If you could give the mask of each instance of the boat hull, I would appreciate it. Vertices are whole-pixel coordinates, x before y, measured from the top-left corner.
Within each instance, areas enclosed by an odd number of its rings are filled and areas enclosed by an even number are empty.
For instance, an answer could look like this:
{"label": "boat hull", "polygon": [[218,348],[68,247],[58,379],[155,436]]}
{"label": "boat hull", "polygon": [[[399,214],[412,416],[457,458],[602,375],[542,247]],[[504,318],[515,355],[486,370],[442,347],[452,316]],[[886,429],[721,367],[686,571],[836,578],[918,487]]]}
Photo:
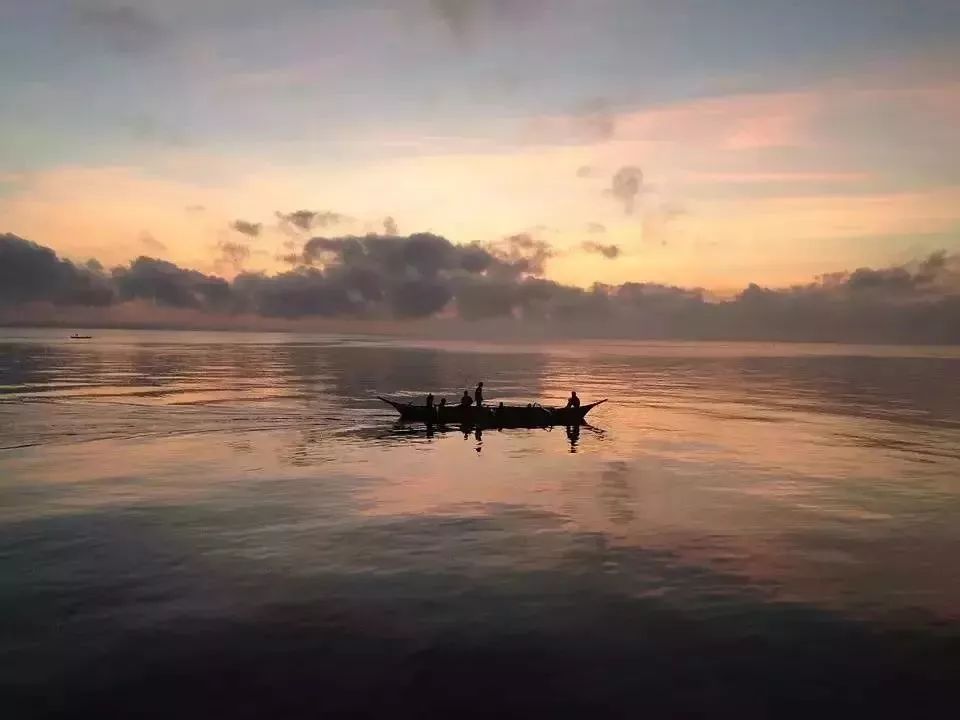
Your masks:
{"label": "boat hull", "polygon": [[394,401],[381,397],[382,401],[392,406],[400,414],[402,421],[419,422],[435,425],[462,425],[493,428],[516,427],[546,427],[560,425],[578,425],[584,422],[587,413],[605,400],[575,408],[557,408],[537,406],[532,407],[520,406],[505,406],[501,408],[491,406],[475,407],[448,406],[429,408],[423,405],[416,405]]}

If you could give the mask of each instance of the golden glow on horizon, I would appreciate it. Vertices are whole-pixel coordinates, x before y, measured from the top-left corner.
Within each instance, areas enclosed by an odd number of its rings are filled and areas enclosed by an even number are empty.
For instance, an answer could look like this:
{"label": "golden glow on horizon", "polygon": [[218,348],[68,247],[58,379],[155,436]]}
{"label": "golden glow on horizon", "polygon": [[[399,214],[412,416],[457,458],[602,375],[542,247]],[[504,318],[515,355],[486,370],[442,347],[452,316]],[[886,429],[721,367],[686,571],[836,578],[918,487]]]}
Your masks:
{"label": "golden glow on horizon", "polygon": [[[131,167],[64,167],[21,175],[7,174],[0,205],[4,228],[79,261],[94,257],[111,266],[143,254],[159,256],[185,266],[230,276],[235,269],[218,258],[218,243],[242,242],[251,248],[245,268],[273,272],[285,268],[278,256],[290,251],[291,236],[277,228],[275,212],[305,208],[336,211],[353,220],[312,233],[330,235],[381,231],[384,216],[396,218],[400,232],[433,231],[456,242],[491,241],[516,233],[531,232],[554,245],[558,254],[548,263],[549,278],[586,287],[594,282],[654,281],[726,291],[753,281],[776,286],[809,281],[817,274],[869,264],[900,262],[944,246],[942,236],[960,229],[960,187],[930,184],[906,189],[855,155],[836,162],[830,144],[817,138],[817,119],[835,98],[829,91],[709,99],[617,115],[616,137],[588,144],[562,141],[562,129],[575,121],[569,118],[542,118],[533,124],[541,136],[517,143],[420,137],[416,155],[285,167],[265,162],[206,156],[181,150],[153,159],[152,171]],[[960,84],[898,92],[849,94],[845,103],[923,103],[948,117],[960,110]],[[642,167],[645,179],[632,215],[608,191],[611,176],[625,164]],[[264,223],[263,235],[252,239],[228,229],[235,218]],[[585,241],[619,245],[622,255],[614,261],[582,250]],[[400,130],[370,140],[385,147],[406,137]],[[892,235],[908,238],[899,249],[879,240]],[[777,159],[780,151],[794,152],[794,164]],[[145,232],[166,248],[142,242]]]}

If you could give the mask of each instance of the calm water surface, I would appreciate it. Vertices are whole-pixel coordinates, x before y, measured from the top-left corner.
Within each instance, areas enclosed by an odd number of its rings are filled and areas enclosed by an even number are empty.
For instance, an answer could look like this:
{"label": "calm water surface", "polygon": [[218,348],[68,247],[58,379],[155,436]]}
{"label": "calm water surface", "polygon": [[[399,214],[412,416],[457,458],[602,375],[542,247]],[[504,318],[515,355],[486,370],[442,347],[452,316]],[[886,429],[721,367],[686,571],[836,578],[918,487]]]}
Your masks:
{"label": "calm water surface", "polygon": [[[69,341],[63,331],[0,330],[0,710],[4,717],[152,717],[511,716],[670,717],[856,715],[933,716],[955,706],[960,647],[960,350],[821,346],[609,343],[524,347],[322,336],[101,331],[90,341]],[[428,390],[452,399],[482,378],[493,402],[561,401],[574,387],[585,401],[609,397],[577,434],[558,429],[427,433],[423,427],[400,427],[377,394],[421,396]]]}

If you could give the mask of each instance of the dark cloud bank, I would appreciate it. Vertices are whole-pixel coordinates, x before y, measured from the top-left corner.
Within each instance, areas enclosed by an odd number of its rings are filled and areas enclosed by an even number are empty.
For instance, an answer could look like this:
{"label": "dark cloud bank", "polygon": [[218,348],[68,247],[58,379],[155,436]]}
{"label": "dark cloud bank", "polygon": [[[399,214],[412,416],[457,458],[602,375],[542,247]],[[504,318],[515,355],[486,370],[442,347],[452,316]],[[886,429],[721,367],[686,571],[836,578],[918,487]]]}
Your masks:
{"label": "dark cloud bank", "polygon": [[146,256],[107,272],[96,260],[80,266],[58,257],[54,251],[10,234],[0,235],[0,322],[11,323],[74,324],[77,318],[101,324],[227,327],[309,326],[319,320],[367,321],[366,327],[400,327],[398,321],[420,321],[402,327],[439,332],[530,337],[556,336],[916,343],[960,343],[960,256],[938,253],[910,266],[834,273],[806,285],[774,290],[752,284],[729,301],[711,302],[702,291],[650,283],[598,284],[587,290],[558,284],[541,276],[552,249],[545,243],[528,235],[518,235],[492,245],[457,245],[437,235],[421,233],[408,236],[314,237],[287,258],[292,269],[275,275],[243,272],[231,282]]}

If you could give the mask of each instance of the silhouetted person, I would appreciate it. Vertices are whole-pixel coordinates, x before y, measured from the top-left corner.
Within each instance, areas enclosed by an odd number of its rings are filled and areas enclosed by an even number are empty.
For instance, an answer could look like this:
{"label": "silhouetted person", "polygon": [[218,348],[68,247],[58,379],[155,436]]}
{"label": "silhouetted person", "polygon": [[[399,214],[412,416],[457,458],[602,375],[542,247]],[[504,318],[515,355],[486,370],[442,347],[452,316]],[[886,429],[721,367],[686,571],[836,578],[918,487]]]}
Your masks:
{"label": "silhouetted person", "polygon": [[432,393],[428,393],[426,397],[426,407],[431,410],[434,406],[434,396]]}
{"label": "silhouetted person", "polygon": [[575,391],[572,391],[570,397],[567,402],[566,408],[571,408],[578,409],[580,406],[580,400],[577,395]]}
{"label": "silhouetted person", "polygon": [[479,407],[483,405],[484,398],[483,397],[483,382],[479,382],[475,390],[474,394],[474,398],[475,404]]}
{"label": "silhouetted person", "polygon": [[470,396],[467,390],[464,390],[462,396],[460,400],[460,408],[469,408],[473,404],[473,400]]}

